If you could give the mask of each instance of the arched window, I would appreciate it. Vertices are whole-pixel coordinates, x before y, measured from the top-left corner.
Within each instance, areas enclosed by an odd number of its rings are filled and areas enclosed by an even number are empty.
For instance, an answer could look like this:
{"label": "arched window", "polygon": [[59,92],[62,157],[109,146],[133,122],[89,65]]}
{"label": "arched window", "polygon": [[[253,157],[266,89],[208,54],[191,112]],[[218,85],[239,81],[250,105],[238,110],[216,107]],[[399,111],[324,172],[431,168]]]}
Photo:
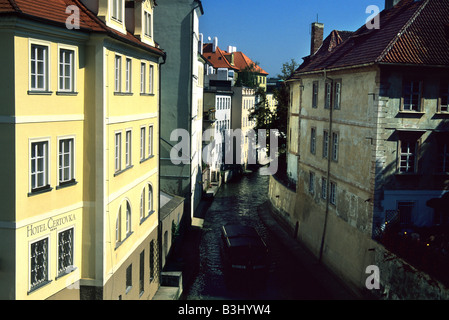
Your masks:
{"label": "arched window", "polygon": [[121,207],[119,207],[119,209],[116,222],[116,243],[119,243],[121,240]]}
{"label": "arched window", "polygon": [[153,209],[153,190],[151,185],[149,183],[148,188],[148,215],[150,215],[152,213]]}
{"label": "arched window", "polygon": [[131,229],[131,209],[129,201],[126,201],[126,234],[128,235],[130,234],[132,230]]}
{"label": "arched window", "polygon": [[145,188],[144,188],[141,195],[140,204],[140,218],[141,220],[145,218]]}

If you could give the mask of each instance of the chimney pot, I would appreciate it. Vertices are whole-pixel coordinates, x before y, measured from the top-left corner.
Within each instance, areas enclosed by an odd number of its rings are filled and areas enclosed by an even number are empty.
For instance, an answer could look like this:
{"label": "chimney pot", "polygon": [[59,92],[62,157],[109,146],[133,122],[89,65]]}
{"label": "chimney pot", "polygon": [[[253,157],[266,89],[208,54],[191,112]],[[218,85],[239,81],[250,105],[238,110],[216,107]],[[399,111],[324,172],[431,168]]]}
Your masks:
{"label": "chimney pot", "polygon": [[313,24],[312,22],[311,35],[311,55],[315,54],[322,44],[323,40],[324,26],[324,24],[316,22],[314,22]]}

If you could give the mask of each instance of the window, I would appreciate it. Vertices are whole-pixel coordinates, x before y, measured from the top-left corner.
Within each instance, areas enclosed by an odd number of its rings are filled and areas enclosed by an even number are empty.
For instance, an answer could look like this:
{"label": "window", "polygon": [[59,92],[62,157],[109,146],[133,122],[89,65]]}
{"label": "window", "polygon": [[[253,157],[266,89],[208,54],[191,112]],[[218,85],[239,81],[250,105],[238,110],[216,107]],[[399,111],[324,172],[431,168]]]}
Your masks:
{"label": "window", "polygon": [[32,290],[47,282],[48,280],[48,238],[40,240],[30,244],[30,286]]}
{"label": "window", "polygon": [[335,183],[331,181],[330,184],[330,185],[329,202],[334,205],[336,205],[336,185]]}
{"label": "window", "polygon": [[131,264],[127,267],[126,272],[126,293],[128,293],[132,287],[132,264]]}
{"label": "window", "polygon": [[126,58],[126,63],[125,86],[125,91],[129,93],[133,90],[131,90],[132,68],[132,61],[130,58]]}
{"label": "window", "polygon": [[131,222],[132,224],[131,215],[131,209],[130,204],[127,200],[126,202],[126,234],[127,236],[131,234],[132,230],[132,227]]}
{"label": "window", "polygon": [[449,80],[442,80],[440,84],[440,91],[439,108],[438,112],[449,112]]}
{"label": "window", "polygon": [[321,183],[321,197],[322,199],[326,199],[327,197],[327,179],[323,177],[322,176]]}
{"label": "window", "polygon": [[121,90],[121,57],[117,55],[115,57],[115,92],[120,92]]}
{"label": "window", "polygon": [[145,15],[144,19],[145,27],[144,32],[145,36],[152,37],[152,18],[150,13],[145,11]]}
{"label": "window", "polygon": [[143,127],[139,130],[141,131],[140,140],[140,159],[143,160],[145,159],[145,150],[146,142],[145,144],[146,134],[146,129],[147,128]]}
{"label": "window", "polygon": [[151,240],[150,244],[149,257],[149,275],[150,283],[154,278],[155,268],[154,261],[155,263],[154,259],[155,249],[154,240]]}
{"label": "window", "polygon": [[325,108],[330,108],[332,99],[332,82],[326,82],[325,85]]}
{"label": "window", "polygon": [[112,18],[121,22],[122,20],[122,0],[112,0]]}
{"label": "window", "polygon": [[417,144],[417,140],[411,139],[405,139],[399,141],[399,173],[416,173],[416,158]]}
{"label": "window", "polygon": [[318,87],[319,83],[318,81],[314,81],[313,83],[312,98],[312,108],[317,108],[318,100]]}
{"label": "window", "polygon": [[334,161],[338,161],[338,157],[339,141],[339,135],[337,132],[333,132],[332,135],[332,160]]}
{"label": "window", "polygon": [[443,173],[449,173],[449,142],[445,141],[440,143],[439,143],[438,147],[439,151],[438,160],[439,158],[438,165],[438,172]]}
{"label": "window", "polygon": [[74,236],[74,227],[66,230],[59,233],[58,236],[58,275],[62,275],[69,272],[73,269],[74,261],[73,257],[74,251],[73,253],[74,240],[73,242]]}
{"label": "window", "polygon": [[49,148],[48,149],[49,141],[42,141],[40,142],[35,142],[31,144],[31,172],[31,191],[38,191],[42,189],[49,188],[49,174],[48,165],[49,158],[48,154]]}
{"label": "window", "polygon": [[140,91],[141,93],[145,93],[146,81],[146,65],[145,63],[141,63],[141,76]]}
{"label": "window", "polygon": [[153,211],[153,190],[151,185],[148,185],[148,215],[150,215]]}
{"label": "window", "polygon": [[117,171],[121,170],[121,134],[120,132],[115,134],[115,171]]}
{"label": "window", "polygon": [[422,84],[422,81],[405,80],[403,84],[402,110],[407,111],[421,111]]}
{"label": "window", "polygon": [[125,141],[125,157],[126,167],[130,167],[132,163],[132,132],[131,130],[127,130],[126,132]]}
{"label": "window", "polygon": [[64,139],[59,140],[59,184],[62,184],[74,181],[74,138]]}
{"label": "window", "polygon": [[309,172],[309,192],[310,194],[314,194],[315,192],[315,176],[314,172]]}
{"label": "window", "polygon": [[145,217],[145,188],[142,192],[140,202],[140,218],[142,221]]}
{"label": "window", "polygon": [[121,208],[120,206],[118,213],[116,223],[116,245],[120,243],[121,241]]}
{"label": "window", "polygon": [[148,136],[148,156],[152,156],[153,154],[153,127],[151,124],[148,129],[149,129]]}
{"label": "window", "polygon": [[150,94],[154,94],[153,88],[154,80],[154,66],[152,65],[150,65],[149,70],[149,92]]}
{"label": "window", "polygon": [[315,154],[316,150],[316,128],[311,128],[310,146],[310,152],[313,154]]}
{"label": "window", "polygon": [[74,68],[75,62],[74,58],[75,54],[73,50],[64,49],[60,49],[59,54],[59,91],[72,92],[74,91],[74,73],[75,69]]}
{"label": "window", "polygon": [[140,253],[139,264],[139,291],[141,295],[144,291],[144,266],[145,252],[144,250]]}
{"label": "window", "polygon": [[49,66],[48,61],[48,47],[46,46],[33,44],[31,45],[30,74],[30,90],[46,91],[49,89],[48,86],[49,77],[48,76],[48,70]]}
{"label": "window", "polygon": [[340,109],[341,99],[341,80],[336,80],[334,86],[334,109]]}
{"label": "window", "polygon": [[328,158],[329,144],[329,132],[325,130],[323,132],[323,145],[322,154],[323,158]]}

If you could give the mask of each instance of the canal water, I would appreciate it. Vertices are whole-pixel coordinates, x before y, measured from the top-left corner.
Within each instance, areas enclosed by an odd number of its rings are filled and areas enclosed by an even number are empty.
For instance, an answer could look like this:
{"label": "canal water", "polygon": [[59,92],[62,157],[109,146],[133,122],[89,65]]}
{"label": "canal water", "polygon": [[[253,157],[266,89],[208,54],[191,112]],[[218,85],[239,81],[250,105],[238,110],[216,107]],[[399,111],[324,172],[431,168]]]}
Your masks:
{"label": "canal water", "polygon": [[[328,299],[327,293],[294,259],[288,249],[284,247],[264,224],[259,217],[257,207],[263,204],[267,199],[269,177],[259,174],[258,169],[235,181],[222,185],[205,215],[199,250],[199,270],[187,292],[186,298],[190,300],[205,299],[205,300],[218,299],[295,300],[300,299]],[[269,259],[270,265],[268,274],[262,279],[258,278],[238,279],[228,276],[222,263],[222,258],[220,254],[220,231],[221,226],[235,223],[252,226],[257,230],[269,248]]]}

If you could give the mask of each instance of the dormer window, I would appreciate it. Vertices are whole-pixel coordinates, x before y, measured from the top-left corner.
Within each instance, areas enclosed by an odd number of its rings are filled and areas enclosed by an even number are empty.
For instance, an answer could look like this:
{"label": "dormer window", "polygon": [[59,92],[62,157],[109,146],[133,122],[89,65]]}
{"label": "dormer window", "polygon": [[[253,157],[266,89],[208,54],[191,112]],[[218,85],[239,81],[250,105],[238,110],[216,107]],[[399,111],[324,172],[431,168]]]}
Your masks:
{"label": "dormer window", "polygon": [[116,20],[121,22],[123,19],[123,0],[112,0],[112,18]]}
{"label": "dormer window", "polygon": [[144,32],[145,36],[150,37],[152,37],[152,18],[150,13],[145,11],[144,14]]}

